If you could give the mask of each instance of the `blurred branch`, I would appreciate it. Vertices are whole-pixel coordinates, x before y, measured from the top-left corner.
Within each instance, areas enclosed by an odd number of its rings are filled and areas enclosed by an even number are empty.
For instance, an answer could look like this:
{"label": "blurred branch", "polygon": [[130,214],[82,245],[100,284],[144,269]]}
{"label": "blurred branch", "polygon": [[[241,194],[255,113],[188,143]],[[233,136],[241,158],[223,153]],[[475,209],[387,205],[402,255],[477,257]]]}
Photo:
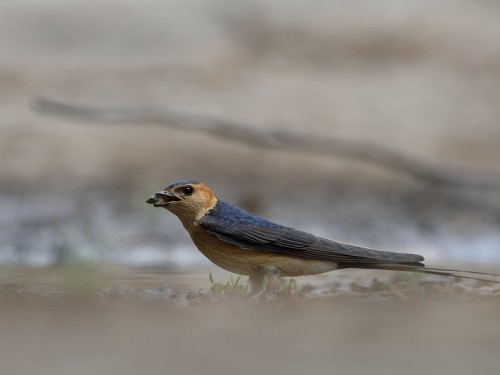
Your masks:
{"label": "blurred branch", "polygon": [[220,138],[224,138],[254,146],[266,148],[290,150],[346,158],[373,164],[407,174],[429,184],[450,187],[477,188],[499,188],[500,182],[499,178],[489,178],[472,176],[470,172],[452,173],[447,169],[434,166],[409,156],[372,143],[334,138],[326,135],[314,135],[302,132],[282,130],[262,130],[247,124],[243,124],[223,119],[190,113],[179,113],[174,111],[155,108],[98,107],[67,103],[61,101],[45,98],[38,98],[35,102],[36,110],[46,114],[90,121],[123,124],[131,124],[143,123],[158,124],[177,129],[204,132]]}

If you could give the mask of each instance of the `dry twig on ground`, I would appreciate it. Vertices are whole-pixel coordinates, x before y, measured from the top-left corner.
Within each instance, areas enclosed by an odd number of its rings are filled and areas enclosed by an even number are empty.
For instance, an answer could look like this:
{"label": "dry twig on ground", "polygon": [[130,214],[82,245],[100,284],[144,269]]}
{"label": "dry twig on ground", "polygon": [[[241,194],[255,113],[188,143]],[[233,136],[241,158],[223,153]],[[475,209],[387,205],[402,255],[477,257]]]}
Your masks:
{"label": "dry twig on ground", "polygon": [[172,128],[183,130],[204,132],[219,138],[224,138],[253,146],[297,151],[350,159],[373,164],[412,176],[430,185],[450,187],[491,189],[500,187],[500,178],[487,178],[483,175],[479,176],[470,172],[453,172],[447,169],[431,165],[412,157],[369,142],[341,139],[324,135],[314,135],[303,132],[291,131],[280,129],[263,130],[248,124],[237,123],[233,121],[191,113],[181,113],[170,110],[154,108],[99,107],[74,104],[47,98],[38,98],[35,103],[37,110],[47,114],[91,121],[120,124],[130,124],[145,123],[162,125]]}

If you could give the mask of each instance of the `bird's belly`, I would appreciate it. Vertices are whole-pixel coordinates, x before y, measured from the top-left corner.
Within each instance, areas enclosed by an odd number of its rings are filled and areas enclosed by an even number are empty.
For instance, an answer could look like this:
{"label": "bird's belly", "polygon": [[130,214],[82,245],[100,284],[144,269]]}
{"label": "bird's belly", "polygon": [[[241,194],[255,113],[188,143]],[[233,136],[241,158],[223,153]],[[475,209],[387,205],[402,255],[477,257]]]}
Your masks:
{"label": "bird's belly", "polygon": [[276,269],[281,276],[298,276],[318,274],[334,270],[338,268],[337,263],[335,262],[294,257],[254,250],[243,249],[236,246],[227,244],[221,241],[209,234],[201,233],[197,233],[197,235],[191,235],[193,241],[199,250],[211,261],[218,266],[230,272],[245,275],[253,275],[264,273],[271,268]]}

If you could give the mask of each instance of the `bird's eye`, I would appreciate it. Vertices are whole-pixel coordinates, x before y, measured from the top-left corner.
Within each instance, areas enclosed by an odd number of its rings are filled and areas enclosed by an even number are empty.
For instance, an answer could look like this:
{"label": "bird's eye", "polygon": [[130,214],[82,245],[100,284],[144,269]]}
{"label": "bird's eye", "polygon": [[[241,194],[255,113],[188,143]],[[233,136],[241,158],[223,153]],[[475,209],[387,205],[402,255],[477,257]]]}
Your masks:
{"label": "bird's eye", "polygon": [[193,194],[194,190],[195,189],[191,186],[190,185],[183,187],[183,189],[182,190],[184,195],[188,196],[192,194]]}

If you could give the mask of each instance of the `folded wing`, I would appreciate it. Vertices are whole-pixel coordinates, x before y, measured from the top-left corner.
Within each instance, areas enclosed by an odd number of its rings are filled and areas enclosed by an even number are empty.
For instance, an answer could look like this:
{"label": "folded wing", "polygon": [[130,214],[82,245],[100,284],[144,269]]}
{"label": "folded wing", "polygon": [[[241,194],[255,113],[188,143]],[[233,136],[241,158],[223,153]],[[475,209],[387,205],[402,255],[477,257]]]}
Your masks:
{"label": "folded wing", "polygon": [[347,266],[357,263],[364,264],[401,264],[415,266],[422,266],[423,257],[416,254],[396,253],[365,248],[315,236],[309,233],[301,231],[274,223],[250,214],[225,202],[218,201],[217,205],[203,217],[200,223],[202,227],[224,242],[246,249],[312,259],[323,260],[343,263]]}

